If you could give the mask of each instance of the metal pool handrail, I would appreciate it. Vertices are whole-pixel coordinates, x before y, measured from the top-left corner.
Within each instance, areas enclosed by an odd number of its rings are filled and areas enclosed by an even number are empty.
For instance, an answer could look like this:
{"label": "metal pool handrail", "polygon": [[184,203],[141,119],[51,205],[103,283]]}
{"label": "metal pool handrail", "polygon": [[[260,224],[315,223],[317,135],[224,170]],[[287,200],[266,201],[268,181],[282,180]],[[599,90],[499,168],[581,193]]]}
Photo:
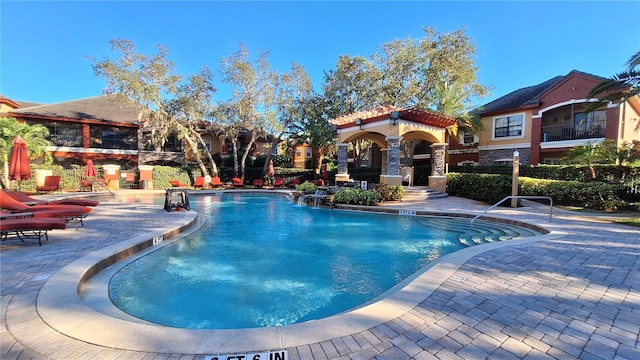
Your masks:
{"label": "metal pool handrail", "polygon": [[512,198],[521,199],[545,199],[549,200],[550,204],[549,222],[552,222],[553,205],[553,201],[551,197],[547,196],[521,196],[515,195],[517,196],[508,196],[504,198],[492,206],[485,210],[480,214],[476,216],[470,221],[471,227],[473,227],[474,221],[480,217],[504,202],[509,199],[514,199]]}

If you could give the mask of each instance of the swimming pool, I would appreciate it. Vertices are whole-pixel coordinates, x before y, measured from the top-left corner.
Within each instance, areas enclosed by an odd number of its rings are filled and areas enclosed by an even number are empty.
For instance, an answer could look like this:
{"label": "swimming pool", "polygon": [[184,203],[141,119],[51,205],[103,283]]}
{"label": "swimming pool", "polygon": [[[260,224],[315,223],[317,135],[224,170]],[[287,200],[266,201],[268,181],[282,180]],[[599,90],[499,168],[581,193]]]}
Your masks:
{"label": "swimming pool", "polygon": [[503,240],[510,237],[533,235],[530,231],[500,224],[476,223],[476,236],[470,236],[469,220],[438,217],[407,217],[318,209],[297,206],[281,196],[237,193],[191,197],[191,206],[208,218],[202,230],[144,256],[123,267],[111,278],[109,293],[114,304],[127,313],[154,323],[175,327],[201,329],[223,329],[279,326],[321,318],[349,310],[373,299],[437,258],[477,242]]}

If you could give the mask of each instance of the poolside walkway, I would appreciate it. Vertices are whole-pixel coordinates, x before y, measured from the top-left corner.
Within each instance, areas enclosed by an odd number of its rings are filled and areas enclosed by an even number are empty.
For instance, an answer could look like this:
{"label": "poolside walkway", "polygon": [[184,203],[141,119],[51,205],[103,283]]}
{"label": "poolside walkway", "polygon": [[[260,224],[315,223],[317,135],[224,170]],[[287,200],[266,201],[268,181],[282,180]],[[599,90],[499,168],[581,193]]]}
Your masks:
{"label": "poolside walkway", "polygon": [[[501,208],[491,211],[490,216],[532,223],[549,229],[552,233],[537,240],[495,243],[477,246],[446,256],[419,276],[437,285],[426,292],[408,285],[403,296],[420,299],[417,305],[405,308],[384,322],[363,329],[351,323],[354,330],[345,336],[344,329],[322,328],[322,334],[300,334],[299,343],[289,346],[283,343],[290,359],[568,359],[640,359],[640,229],[611,223],[611,216],[554,210],[554,222],[548,223],[548,207],[527,202],[521,209]],[[73,337],[49,325],[41,315],[51,311],[38,297],[48,281],[57,276],[72,263],[125,240],[183,224],[188,220],[190,212],[165,212],[161,207],[148,204],[103,203],[86,219],[84,228],[50,231],[50,240],[39,247],[36,241],[5,241],[0,244],[0,308],[2,312],[0,332],[0,359],[202,359],[217,352],[187,351],[177,353],[165,351],[171,342],[180,343],[180,337],[160,339],[140,345],[133,341],[108,343],[121,328],[84,329],[80,326],[70,330],[81,336]],[[388,206],[411,210],[477,214],[487,208],[486,204],[453,197],[425,202],[394,203]],[[88,332],[98,332],[102,343],[81,340]],[[243,349],[240,341],[235,351],[222,353],[244,353],[258,349]],[[61,306],[70,320],[74,320],[75,312]],[[329,339],[321,341],[304,342],[321,335]],[[138,351],[155,346],[155,350]]]}

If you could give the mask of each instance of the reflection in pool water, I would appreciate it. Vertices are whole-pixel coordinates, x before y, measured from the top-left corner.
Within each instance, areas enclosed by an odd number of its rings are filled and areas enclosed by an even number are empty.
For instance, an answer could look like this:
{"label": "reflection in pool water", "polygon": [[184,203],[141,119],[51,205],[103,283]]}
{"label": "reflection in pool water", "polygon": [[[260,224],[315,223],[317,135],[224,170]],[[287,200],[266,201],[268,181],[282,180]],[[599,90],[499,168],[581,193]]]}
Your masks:
{"label": "reflection in pool water", "polygon": [[[361,305],[379,295],[438,257],[466,247],[458,238],[469,238],[469,220],[437,217],[409,217],[319,209],[297,206],[281,196],[237,194],[190,197],[192,208],[205,215],[208,221],[201,230],[136,260],[125,266],[112,277],[109,289],[110,296],[115,305],[131,315],[153,322],[173,327],[215,329],[279,326],[333,315]],[[503,225],[491,224],[491,232],[496,240],[519,234]],[[518,229],[521,234],[531,235],[527,230]],[[475,228],[487,226],[477,222]]]}

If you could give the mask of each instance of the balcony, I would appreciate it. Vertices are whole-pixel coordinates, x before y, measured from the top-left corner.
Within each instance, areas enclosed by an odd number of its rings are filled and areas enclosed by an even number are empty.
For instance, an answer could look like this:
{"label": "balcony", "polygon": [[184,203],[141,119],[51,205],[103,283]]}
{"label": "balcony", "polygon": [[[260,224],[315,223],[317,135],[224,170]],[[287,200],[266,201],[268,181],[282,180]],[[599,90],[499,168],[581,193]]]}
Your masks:
{"label": "balcony", "polygon": [[591,121],[585,124],[577,124],[568,126],[566,125],[556,125],[542,126],[542,142],[564,141],[571,140],[590,139],[605,138],[606,119],[600,121]]}

